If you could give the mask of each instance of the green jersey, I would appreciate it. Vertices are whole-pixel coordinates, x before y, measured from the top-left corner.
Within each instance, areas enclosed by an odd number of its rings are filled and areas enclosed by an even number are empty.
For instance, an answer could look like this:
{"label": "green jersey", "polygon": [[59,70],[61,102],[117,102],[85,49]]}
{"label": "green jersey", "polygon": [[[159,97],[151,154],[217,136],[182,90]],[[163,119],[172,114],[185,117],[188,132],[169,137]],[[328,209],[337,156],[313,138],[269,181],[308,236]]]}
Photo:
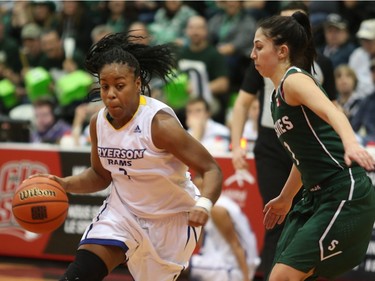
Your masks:
{"label": "green jersey", "polygon": [[[291,67],[286,72],[278,88],[273,92],[271,100],[271,110],[274,123],[274,128],[279,139],[301,174],[304,186],[309,189],[314,186],[325,181],[331,176],[347,167],[344,160],[344,149],[341,139],[331,126],[305,106],[290,106],[285,102],[283,94],[283,82],[288,76],[298,72],[309,76],[313,79],[310,74],[296,67]],[[316,82],[322,91],[327,95],[322,87]]]}

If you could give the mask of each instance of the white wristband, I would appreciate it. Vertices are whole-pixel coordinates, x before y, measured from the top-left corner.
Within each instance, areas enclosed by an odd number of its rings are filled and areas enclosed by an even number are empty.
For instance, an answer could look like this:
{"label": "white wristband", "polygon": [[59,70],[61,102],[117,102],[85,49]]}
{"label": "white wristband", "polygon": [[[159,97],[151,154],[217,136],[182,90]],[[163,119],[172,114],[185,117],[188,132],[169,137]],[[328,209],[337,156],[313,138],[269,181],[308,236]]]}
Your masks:
{"label": "white wristband", "polygon": [[212,208],[213,204],[211,200],[205,197],[200,197],[197,201],[195,205],[195,206],[204,208],[208,213],[210,213]]}

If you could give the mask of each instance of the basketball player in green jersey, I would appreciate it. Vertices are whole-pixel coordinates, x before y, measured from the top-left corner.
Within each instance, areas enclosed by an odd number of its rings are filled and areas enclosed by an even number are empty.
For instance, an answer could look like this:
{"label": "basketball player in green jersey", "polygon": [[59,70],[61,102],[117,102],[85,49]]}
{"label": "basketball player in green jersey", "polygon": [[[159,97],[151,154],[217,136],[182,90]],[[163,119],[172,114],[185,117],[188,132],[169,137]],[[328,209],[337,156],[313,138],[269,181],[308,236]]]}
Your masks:
{"label": "basketball player in green jersey", "polygon": [[[351,269],[362,261],[368,246],[375,218],[375,194],[373,185],[366,174],[366,170],[373,170],[375,166],[374,160],[364,148],[359,144],[347,119],[330,101],[322,88],[309,73],[313,63],[315,53],[309,20],[305,14],[298,12],[289,17],[275,16],[262,20],[256,32],[251,57],[254,61],[256,68],[263,77],[269,77],[272,81],[275,89],[271,97],[271,110],[277,136],[293,161],[293,167],[280,195],[266,204],[264,208],[265,215],[264,222],[267,229],[283,222],[288,214],[285,226],[277,247],[273,268],[268,278],[269,281],[285,281],[316,280],[318,276],[333,278]],[[293,197],[303,185],[304,192],[303,199],[295,205],[289,214]]]}

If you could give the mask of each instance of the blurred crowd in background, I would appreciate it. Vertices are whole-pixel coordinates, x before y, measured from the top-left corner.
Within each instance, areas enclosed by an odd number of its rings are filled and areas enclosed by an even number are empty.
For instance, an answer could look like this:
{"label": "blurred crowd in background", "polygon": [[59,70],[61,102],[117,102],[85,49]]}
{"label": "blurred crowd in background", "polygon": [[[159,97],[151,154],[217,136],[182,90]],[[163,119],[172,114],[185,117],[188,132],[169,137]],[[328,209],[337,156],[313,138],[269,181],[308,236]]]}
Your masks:
{"label": "blurred crowd in background", "polygon": [[[248,66],[257,22],[266,17],[279,13],[283,6],[293,1],[118,1],[39,1],[0,1],[0,141],[12,141],[9,131],[14,123],[30,122],[30,133],[27,140],[33,143],[51,143],[77,147],[91,144],[87,128],[90,116],[102,106],[101,102],[89,102],[88,92],[98,82],[85,71],[84,63],[85,55],[91,46],[107,34],[117,32],[127,32],[138,37],[137,43],[151,44],[174,43],[178,63],[175,75],[167,85],[156,80],[152,82],[151,95],[165,102],[175,110],[184,126],[213,152],[230,152],[230,137],[231,109],[242,83]],[[308,7],[317,50],[331,61],[334,72],[333,77],[337,93],[337,103],[347,115],[360,140],[366,145],[375,141],[375,1],[303,1]],[[244,144],[250,151],[257,136],[257,117],[261,109],[256,102],[251,108],[244,135]]]}

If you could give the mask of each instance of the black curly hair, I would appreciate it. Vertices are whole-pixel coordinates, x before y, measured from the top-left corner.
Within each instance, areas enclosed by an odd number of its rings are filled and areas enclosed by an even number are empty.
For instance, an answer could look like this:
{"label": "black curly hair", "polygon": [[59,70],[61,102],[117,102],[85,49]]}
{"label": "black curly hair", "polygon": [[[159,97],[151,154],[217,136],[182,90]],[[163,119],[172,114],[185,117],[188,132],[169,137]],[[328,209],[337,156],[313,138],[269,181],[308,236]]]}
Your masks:
{"label": "black curly hair", "polygon": [[[99,80],[101,70],[105,65],[113,63],[118,63],[126,65],[134,69],[134,75],[141,78],[141,90],[142,94],[146,94],[150,95],[149,81],[154,77],[158,77],[165,82],[174,75],[173,71],[176,67],[176,62],[173,45],[167,44],[152,46],[140,44],[136,43],[138,37],[130,35],[124,32],[118,33],[108,34],[90,48],[86,57],[85,64],[86,70]],[[91,89],[89,96],[97,97],[99,92],[99,88]]]}

